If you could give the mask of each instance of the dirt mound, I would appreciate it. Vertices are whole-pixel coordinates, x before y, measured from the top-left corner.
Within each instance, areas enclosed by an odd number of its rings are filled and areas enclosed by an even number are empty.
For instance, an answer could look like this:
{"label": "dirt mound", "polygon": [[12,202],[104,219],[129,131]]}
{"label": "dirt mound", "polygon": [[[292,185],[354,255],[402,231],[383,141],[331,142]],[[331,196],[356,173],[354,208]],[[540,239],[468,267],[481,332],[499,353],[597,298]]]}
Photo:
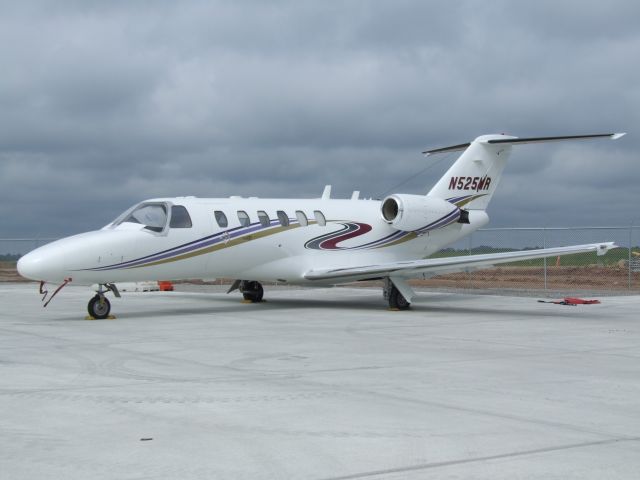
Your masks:
{"label": "dirt mound", "polygon": [[[509,289],[517,288],[522,289],[545,289],[545,273],[543,267],[500,267],[467,273],[460,273],[443,275],[429,279],[411,281],[412,284],[419,286],[484,289],[490,288]],[[628,269],[615,266],[604,266],[592,265],[590,266],[548,266],[546,274],[546,288],[557,290],[586,289],[591,290],[619,290],[628,289],[631,280],[631,289],[640,290],[640,273],[632,273],[630,278]]]}
{"label": "dirt mound", "polygon": [[16,261],[0,261],[0,282],[24,282],[28,281],[19,275],[16,268]]}

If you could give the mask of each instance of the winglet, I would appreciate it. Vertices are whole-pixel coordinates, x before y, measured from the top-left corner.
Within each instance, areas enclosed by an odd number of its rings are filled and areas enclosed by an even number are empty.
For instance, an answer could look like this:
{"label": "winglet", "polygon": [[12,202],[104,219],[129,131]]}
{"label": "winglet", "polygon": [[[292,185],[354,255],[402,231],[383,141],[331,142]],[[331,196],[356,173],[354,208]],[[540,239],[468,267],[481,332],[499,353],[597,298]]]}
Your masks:
{"label": "winglet", "polygon": [[619,247],[613,242],[608,242],[600,244],[596,247],[596,252],[597,256],[602,256],[606,254],[610,249]]}
{"label": "winglet", "polygon": [[616,140],[626,135],[626,132],[621,132],[623,133],[616,133],[611,136],[612,141],[613,140]]}
{"label": "winglet", "polygon": [[322,194],[322,197],[321,197],[323,200],[328,199],[330,199],[332,186],[330,185],[326,185]]}

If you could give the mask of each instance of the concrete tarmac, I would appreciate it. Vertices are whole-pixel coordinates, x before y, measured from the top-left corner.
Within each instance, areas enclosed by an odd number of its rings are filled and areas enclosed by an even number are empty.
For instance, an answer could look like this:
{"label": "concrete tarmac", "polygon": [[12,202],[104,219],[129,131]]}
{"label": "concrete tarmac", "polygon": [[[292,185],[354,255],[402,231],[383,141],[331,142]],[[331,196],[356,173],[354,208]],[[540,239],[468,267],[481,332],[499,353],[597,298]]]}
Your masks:
{"label": "concrete tarmac", "polygon": [[238,293],[204,292],[130,293],[111,301],[116,320],[85,321],[86,304],[93,293],[82,287],[66,287],[46,309],[42,308],[35,284],[1,284],[0,295],[0,479],[64,478],[69,479],[500,479],[636,479],[640,473],[640,358],[639,297],[601,297],[603,304],[572,307],[537,303],[535,298],[426,293],[415,299],[411,312],[387,312],[380,290],[348,288],[319,290],[266,288],[264,304],[241,304]]}

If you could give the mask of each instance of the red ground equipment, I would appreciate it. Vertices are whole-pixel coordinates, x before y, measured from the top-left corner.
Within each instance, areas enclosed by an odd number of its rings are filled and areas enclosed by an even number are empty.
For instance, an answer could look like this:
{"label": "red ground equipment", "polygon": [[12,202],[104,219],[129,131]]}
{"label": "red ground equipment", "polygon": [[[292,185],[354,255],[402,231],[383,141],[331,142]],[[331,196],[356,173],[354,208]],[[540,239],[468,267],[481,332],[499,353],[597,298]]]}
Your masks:
{"label": "red ground equipment", "polygon": [[538,300],[539,303],[551,303],[561,305],[567,305],[574,306],[582,304],[599,304],[601,303],[598,299],[588,300],[572,297],[566,297],[562,300],[556,300],[552,301]]}

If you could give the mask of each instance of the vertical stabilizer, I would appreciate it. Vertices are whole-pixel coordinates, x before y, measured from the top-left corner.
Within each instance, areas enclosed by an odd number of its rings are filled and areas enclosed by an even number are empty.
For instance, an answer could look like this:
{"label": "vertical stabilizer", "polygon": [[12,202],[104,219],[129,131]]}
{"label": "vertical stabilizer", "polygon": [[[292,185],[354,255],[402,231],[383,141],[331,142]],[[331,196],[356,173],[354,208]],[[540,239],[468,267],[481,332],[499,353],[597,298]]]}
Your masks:
{"label": "vertical stabilizer", "polygon": [[512,139],[516,138],[503,135],[486,135],[477,138],[469,144],[460,145],[451,148],[460,149],[466,147],[462,154],[427,195],[433,197],[441,198],[466,209],[475,210],[485,210],[496,189],[511,151],[511,144],[490,144],[489,140],[500,139]]}
{"label": "vertical stabilizer", "polygon": [[510,153],[512,145],[566,141],[578,141],[598,139],[607,139],[616,140],[623,137],[626,133],[604,133],[605,134],[570,135],[547,137],[532,137],[522,138],[505,135],[486,135],[476,138],[473,142],[425,151],[426,155],[451,152],[464,150],[463,153],[427,195],[433,197],[444,199],[460,207],[471,210],[485,210],[497,186]]}

